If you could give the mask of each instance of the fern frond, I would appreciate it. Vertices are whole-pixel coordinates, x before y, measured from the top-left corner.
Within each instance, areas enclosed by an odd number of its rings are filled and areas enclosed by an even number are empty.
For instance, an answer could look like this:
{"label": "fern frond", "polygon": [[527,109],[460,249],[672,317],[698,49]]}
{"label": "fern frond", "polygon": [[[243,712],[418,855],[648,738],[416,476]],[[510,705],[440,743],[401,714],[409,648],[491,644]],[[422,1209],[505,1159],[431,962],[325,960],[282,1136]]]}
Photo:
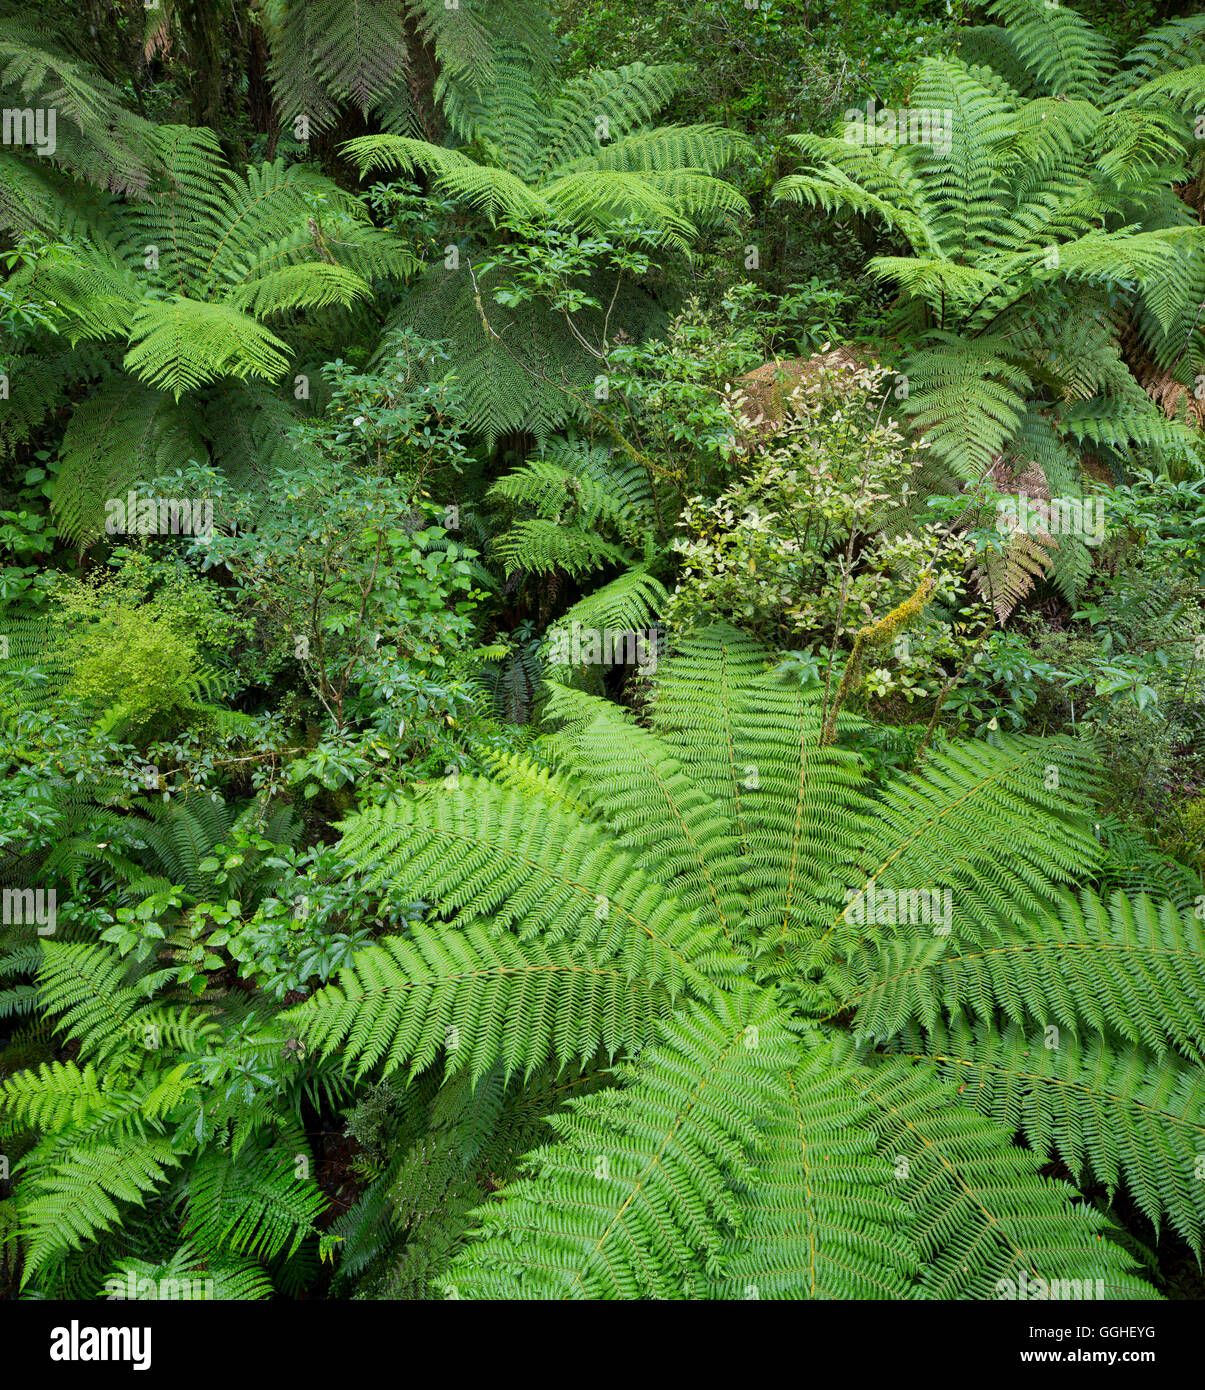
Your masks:
{"label": "fern frond", "polygon": [[[748,142],[742,136],[712,123],[687,126],[667,126],[644,130],[601,145],[592,135],[581,156],[571,159],[548,158],[548,167],[567,173],[587,169],[602,169],[641,174],[668,174],[688,170],[708,174],[718,173],[749,154]],[[590,127],[594,124],[594,114],[590,113]]]}
{"label": "fern frond", "polygon": [[229,298],[230,307],[259,318],[301,308],[323,308],[336,304],[348,306],[370,294],[370,287],[361,277],[341,266],[320,262],[292,264],[263,276],[236,289]]}
{"label": "fern frond", "polygon": [[975,582],[983,598],[991,604],[998,621],[1003,622],[1032,590],[1036,582],[1044,578],[1052,566],[1051,551],[1061,544],[1043,535],[1031,535],[1023,530],[1014,530],[1008,536],[1001,551],[985,555],[975,571]]}
{"label": "fern frond", "polygon": [[137,311],[130,326],[130,347],[122,365],[145,383],[169,391],[177,402],[182,394],[223,376],[279,378],[288,367],[288,345],[251,318],[228,304],[207,303],[178,296],[166,303],[148,302]]}
{"label": "fern frond", "polygon": [[0,1084],[0,1110],[5,1128],[22,1127],[58,1131],[76,1124],[104,1106],[104,1097],[99,1076],[90,1062],[81,1070],[75,1063],[54,1061],[42,1064],[38,1069],[20,1072]]}
{"label": "fern frond", "polygon": [[[455,344],[454,367],[464,392],[463,415],[466,427],[492,441],[510,431],[527,431],[544,441],[568,418],[580,418],[585,412],[580,402],[594,383],[598,363],[585,355],[559,315],[532,308],[522,313],[497,304],[488,309],[488,332],[467,268],[453,273],[441,268],[429,269],[390,318],[390,329],[407,328],[431,343],[450,340]],[[487,276],[478,278],[484,292],[491,287]]]}
{"label": "fern frond", "polygon": [[421,888],[440,914],[462,928],[487,916],[495,928],[513,928],[524,941],[573,942],[578,949],[594,951],[600,961],[628,958],[673,993],[687,985],[704,988],[699,971],[716,944],[716,929],[695,924],[593,822],[580,819],[554,800],[547,800],[537,821],[531,817],[529,800],[484,781],[461,778],[458,791],[437,790],[415,801],[403,801],[348,821],[343,844],[350,859],[387,864],[386,878],[376,869],[370,881],[404,894]]}
{"label": "fern frond", "polygon": [[942,1013],[964,1012],[990,1022],[998,1010],[1021,1028],[1033,1019],[1043,1028],[1051,1024],[1071,1034],[1108,1033],[1161,1057],[1173,1049],[1192,1060],[1205,1053],[1205,1024],[1191,1001],[1205,994],[1201,931],[1190,912],[1179,913],[1172,904],[1115,892],[1107,901],[1084,889],[1078,897],[1068,894],[988,947],[939,950],[943,942],[883,941],[877,955],[859,963],[859,984],[848,997],[858,1007],[857,1028],[874,1036],[889,1037],[911,1019],[933,1028]]}
{"label": "fern frond", "polygon": [[164,1187],[170,1170],[181,1162],[166,1138],[151,1137],[119,1145],[94,1144],[58,1154],[53,1171],[39,1170],[32,1192],[22,1186],[21,1217],[26,1240],[25,1283],[53,1258],[76,1248],[118,1225],[122,1215],[118,1203],[145,1205],[148,1196]]}
{"label": "fern frond", "polygon": [[738,889],[737,843],[731,818],[722,802],[719,807],[691,779],[668,746],[653,733],[617,719],[609,702],[562,689],[551,692],[547,715],[556,719],[571,701],[580,708],[559,741],[560,762],[580,775],[588,768],[591,804],[612,832],[619,847],[638,853],[651,872],[680,896],[683,905],[720,929],[730,941],[743,915]]}
{"label": "fern frond", "polygon": [[1099,847],[1087,818],[1098,775],[1091,749],[1077,739],[1000,736],[997,746],[974,744],[951,745],[930,755],[922,770],[895,781],[875,804],[862,832],[861,872],[846,873],[850,897],[833,922],[837,938],[878,931],[882,923],[868,921],[870,899],[886,887],[898,895],[938,886],[950,888],[950,922],[920,925],[918,934],[933,935],[933,925],[948,925],[953,941],[992,940],[1005,925],[1029,914],[1039,914],[1056,899],[1055,884],[1071,882],[1099,861]]}
{"label": "fern frond", "polygon": [[738,1192],[739,1233],[726,1240],[715,1297],[730,1299],[903,1299],[912,1296],[918,1267],[901,1235],[912,1221],[905,1187],[894,1176],[898,1169],[893,1157],[880,1151],[873,1104],[852,1091],[844,1072],[850,1065],[835,1062],[831,1047],[819,1047],[786,1076],[786,1093],[769,1112],[762,1142],[763,1161],[757,1182]]}
{"label": "fern frond", "polygon": [[1012,45],[1038,84],[1051,95],[1071,98],[1099,96],[1114,71],[1113,46],[1083,17],[1068,6],[1046,6],[1042,0],[995,0],[988,12],[1003,22]]}
{"label": "fern frond", "polygon": [[[651,630],[669,597],[666,588],[642,566],[635,566],[591,592],[571,606],[557,624],[555,628],[572,632],[574,624],[602,631],[641,632]],[[549,633],[555,637],[555,629]]]}
{"label": "fern frond", "polygon": [[980,341],[972,343],[947,338],[913,355],[909,361],[910,395],[908,405],[913,428],[930,443],[941,460],[961,477],[971,480],[979,478],[1016,432],[1026,412],[1025,396],[1032,384],[1025,372],[1002,355],[1006,345]]}
{"label": "fern frond", "polygon": [[1156,1060],[1139,1048],[1115,1047],[1103,1038],[1057,1035],[1057,1046],[1047,1045],[1051,1035],[1010,1026],[1002,1035],[989,1025],[960,1022],[953,1026],[935,1025],[917,1049],[965,1088],[977,1110],[1020,1132],[1036,1154],[1057,1155],[1082,1179],[1090,1175],[1114,1191],[1123,1180],[1142,1211],[1157,1227],[1164,1216],[1184,1241],[1199,1250],[1205,1223],[1205,1197],[1193,1173],[1205,1134],[1205,1092],[1199,1070],[1171,1057]]}
{"label": "fern frond", "polygon": [[613,565],[625,565],[634,559],[630,551],[588,531],[567,528],[555,521],[538,518],[530,518],[517,522],[494,542],[493,552],[506,568],[508,574],[520,571],[540,574],[562,570],[576,577]]}
{"label": "fern frond", "polygon": [[[56,111],[55,142],[49,157],[57,167],[118,194],[137,196],[146,188],[153,162],[151,125],[127,110],[120,92],[97,73],[71,58],[42,16],[37,23],[10,15],[0,18],[0,106],[12,110],[39,108]],[[54,203],[42,196],[47,184],[11,146],[0,152],[0,224],[19,231],[46,230],[54,221]]]}
{"label": "fern frond", "polygon": [[738,761],[744,730],[738,721],[748,699],[756,696],[770,656],[752,637],[722,623],[693,633],[674,650],[672,660],[663,666],[650,701],[652,729],[671,742],[684,767],[708,796],[720,805],[732,801],[734,820],[744,849],[742,802],[756,768]]}
{"label": "fern frond", "polygon": [[943,1087],[930,1069],[900,1058],[849,1073],[851,1087],[875,1110],[874,1127],[885,1152],[893,1158],[892,1181],[899,1182],[914,1218],[910,1231],[921,1271],[919,1296],[928,1299],[996,1299],[1017,1293],[1021,1280],[1059,1281],[1065,1297],[1150,1299],[1153,1290],[1134,1276],[1127,1252],[1107,1240],[1108,1224],[1095,1210],[1073,1202],[1074,1188],[1040,1175],[1041,1158],[1014,1146],[1010,1130],[957,1105],[953,1079]]}
{"label": "fern frond", "polygon": [[183,1228],[185,1235],[210,1249],[227,1249],[236,1255],[245,1253],[267,1259],[294,1254],[326,1204],[326,1196],[298,1162],[292,1144],[273,1147],[260,1144],[247,1144],[236,1156],[210,1152],[197,1159],[189,1175],[188,1196]]}
{"label": "fern frond", "polygon": [[106,946],[44,941],[43,957],[37,978],[46,1012],[63,1014],[56,1027],[79,1042],[81,1056],[93,1055],[99,1063],[134,1046],[134,1023],[141,1009],[137,992],[126,983],[126,968],[113,950]]}
{"label": "fern frond", "polygon": [[[646,65],[637,62],[614,71],[592,70],[566,83],[532,143],[533,175],[539,182],[576,160],[601,155],[600,146],[623,141],[647,126],[681,88],[689,73],[685,64]],[[629,169],[628,158],[621,154],[613,163],[599,163],[598,168]],[[718,156],[718,137],[711,137],[710,154]],[[690,148],[691,154],[699,153],[697,143]],[[683,162],[694,167],[695,158]]]}
{"label": "fern frond", "polygon": [[604,483],[581,468],[534,457],[493,484],[488,495],[532,507],[542,516],[562,522],[572,518],[588,531],[603,521],[612,526],[627,540],[637,544],[648,521],[629,500],[617,494],[609,477]]}
{"label": "fern frond", "polygon": [[165,1260],[157,1263],[131,1258],[120,1261],[113,1267],[104,1282],[111,1298],[133,1298],[138,1301],[250,1301],[270,1298],[274,1290],[263,1268],[249,1260],[230,1257],[203,1257],[191,1243],[184,1243]]}
{"label": "fern frond", "polygon": [[602,961],[557,942],[525,941],[472,926],[452,931],[415,928],[412,942],[394,938],[358,953],[353,965],[341,972],[339,984],[327,986],[291,1015],[301,1035],[326,1056],[338,1050],[361,1076],[378,1065],[384,1075],[408,1063],[411,1077],[426,1066],[443,1050],[449,1072],[467,1067],[475,1080],[501,1058],[508,1073],[521,1068],[529,1074],[554,1056],[561,1065],[604,1048],[612,1055],[648,1040],[654,1019],[665,1010],[665,990],[633,976],[621,961]]}
{"label": "fern frond", "polygon": [[704,1295],[704,1255],[720,1253],[720,1223],[735,1223],[740,1215],[730,1183],[752,1175],[751,1158],[759,1145],[759,1113],[782,1094],[781,1070],[790,1064],[795,1045],[770,995],[748,991],[724,1002],[717,1014],[694,1006],[659,1025],[657,1041],[645,1049],[637,1066],[624,1069],[625,1088],[579,1099],[551,1121],[561,1140],[532,1154],[533,1177],[508,1185],[502,1200],[481,1209],[481,1232],[452,1266],[444,1283],[462,1297],[547,1298],[680,1297],[684,1289]]}

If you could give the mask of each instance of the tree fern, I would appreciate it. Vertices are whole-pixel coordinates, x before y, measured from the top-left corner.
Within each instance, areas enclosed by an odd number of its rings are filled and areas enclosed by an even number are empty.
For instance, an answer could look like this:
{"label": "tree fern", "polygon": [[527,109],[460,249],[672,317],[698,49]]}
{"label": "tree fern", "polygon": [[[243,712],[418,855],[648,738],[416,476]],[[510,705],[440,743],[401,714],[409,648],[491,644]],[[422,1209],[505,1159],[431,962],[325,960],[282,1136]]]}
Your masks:
{"label": "tree fern", "polygon": [[379,0],[318,0],[317,4],[290,0],[268,0],[261,10],[270,50],[270,76],[281,115],[290,128],[302,116],[315,133],[331,125],[344,107],[354,107],[364,114],[375,112],[385,130],[402,135],[428,134],[435,118],[435,87],[454,90],[462,81],[487,81],[499,56],[500,34],[521,45],[541,69],[549,66],[554,45],[545,8],[506,0],[477,0],[471,5],[448,7],[439,0],[409,0],[404,6]]}
{"label": "tree fern", "polygon": [[[203,129],[163,126],[151,142],[163,171],[138,204],[104,199],[78,213],[63,213],[56,229],[67,251],[18,273],[13,283],[54,300],[66,316],[58,328],[67,338],[121,345],[123,373],[107,378],[77,405],[62,442],[63,462],[52,503],[62,526],[73,539],[84,540],[102,530],[105,499],[124,496],[130,487],[207,459],[211,444],[219,461],[234,463],[244,484],[251,471],[237,432],[262,436],[279,423],[285,402],[265,392],[262,383],[280,380],[294,356],[282,316],[349,305],[370,296],[372,282],[402,276],[413,263],[398,241],[370,224],[361,203],[306,166],[266,163],[240,178],[225,167],[215,135]],[[248,382],[242,402],[249,407],[231,439],[229,413],[233,382]],[[254,461],[261,471],[271,466],[270,449]]]}
{"label": "tree fern", "polygon": [[[508,220],[570,228],[579,233],[627,236],[633,228],[656,244],[686,250],[703,226],[731,223],[748,210],[744,198],[718,175],[744,152],[743,141],[716,126],[656,127],[653,119],[681,87],[687,73],[682,66],[632,64],[612,72],[594,71],[560,83],[532,50],[502,45],[487,72],[467,71],[441,87],[446,117],[466,148],[457,150],[403,135],[371,135],[349,141],[344,150],[362,171],[426,175],[435,191],[495,225]],[[553,426],[584,413],[582,403],[600,368],[561,316],[537,300],[512,308],[491,303],[496,275],[463,266],[432,266],[393,320],[429,339],[452,341],[455,368],[468,387],[471,425],[492,441],[505,432],[525,429],[545,439]],[[578,333],[599,337],[607,317],[586,305],[578,316]],[[631,338],[646,307],[629,290],[624,327]],[[617,285],[596,286],[599,303],[611,300]]]}
{"label": "tree fern", "polygon": [[55,111],[54,147],[40,157],[35,148],[6,144],[0,151],[0,227],[28,235],[44,230],[54,215],[57,188],[42,170],[49,164],[117,193],[136,194],[146,188],[154,158],[150,148],[152,127],[124,108],[119,92],[92,70],[71,56],[62,36],[44,16],[34,25],[28,16],[0,14],[0,106],[10,110],[38,109]]}
{"label": "tree fern", "polygon": [[[1032,0],[1002,0],[991,10],[1003,27],[969,30],[959,59],[925,59],[910,94],[910,107],[951,112],[950,150],[903,142],[881,145],[808,135],[795,140],[816,171],[786,177],[776,186],[779,198],[877,216],[911,243],[912,255],[875,258],[869,269],[900,287],[896,322],[905,342],[899,365],[909,381],[908,412],[942,461],[965,480],[979,478],[1018,437],[1024,418],[1045,401],[1063,405],[1050,419],[1059,438],[1071,444],[1089,440],[1121,452],[1141,447],[1178,461],[1188,445],[1185,431],[1148,404],[1118,353],[1120,333],[1099,287],[1122,283],[1145,349],[1158,364],[1181,363],[1197,332],[1203,237],[1189,209],[1170,196],[1170,184],[1187,180],[1192,147],[1187,117],[1151,82],[1119,89],[1109,45],[1073,10]],[[1175,75],[1185,94],[1205,75],[1205,66],[1185,66]],[[1034,332],[1058,302],[1059,336]],[[1159,44],[1142,51],[1138,66],[1154,63]]]}
{"label": "tree fern", "polygon": [[[1066,885],[1091,873],[1101,854],[1088,817],[1095,778],[1089,747],[1075,740],[1005,739],[930,752],[922,769],[879,785],[856,753],[824,740],[823,696],[766,672],[768,654],[729,628],[698,633],[657,670],[650,728],[584,692],[558,687],[547,708],[562,728],[537,746],[555,772],[506,763],[501,788],[475,779],[360,813],[344,826],[344,851],[405,893],[421,882],[433,907],[426,925],[363,951],[340,981],[292,1011],[292,1022],[319,1054],[369,1068],[482,1084],[495,1066],[519,1085],[542,1068],[588,1063],[600,1047],[614,1060],[609,1083],[554,1116],[555,1142],[534,1149],[461,1241],[459,1207],[427,1248],[416,1231],[399,1278],[429,1279],[451,1296],[698,1297],[992,1297],[1006,1278],[1101,1279],[1111,1296],[1144,1296],[1099,1215],[1073,1202],[1073,1188],[1039,1174],[1052,1124],[1020,1119],[1005,1091],[984,1116],[947,1075],[946,1017],[972,1011],[988,1048],[1003,1044],[1013,1017],[1060,1019],[1070,1039],[1092,1032],[1108,1056],[1136,1048],[1171,1057],[1190,1086],[1200,1033],[1193,932],[1170,906],[1147,905],[1138,916],[1073,913]],[[1195,1241],[1183,1186],[1104,1165],[1106,1181],[1123,1180]],[[949,919],[868,913],[866,899],[889,893],[902,904],[922,890],[950,894]],[[612,971],[625,982],[569,1004],[572,989],[554,982],[569,970]],[[1163,1149],[1171,1163],[1190,1091],[1142,1123],[1172,1127]],[[483,1134],[495,1124],[493,1102],[476,1111]],[[632,990],[648,1001],[633,1030]],[[1065,1086],[1067,1116],[1087,1115]],[[1020,1127],[1034,1152],[1011,1143]]]}
{"label": "tree fern", "polygon": [[[565,574],[574,579],[618,568],[621,572],[573,604],[546,636],[552,648],[577,625],[600,631],[634,632],[651,628],[669,594],[656,574],[656,499],[648,472],[639,463],[599,445],[560,439],[551,441],[544,455],[531,459],[496,482],[486,496],[504,504],[516,519],[493,541],[492,552],[510,572]],[[567,662],[549,667],[550,678],[560,680],[572,677]]]}

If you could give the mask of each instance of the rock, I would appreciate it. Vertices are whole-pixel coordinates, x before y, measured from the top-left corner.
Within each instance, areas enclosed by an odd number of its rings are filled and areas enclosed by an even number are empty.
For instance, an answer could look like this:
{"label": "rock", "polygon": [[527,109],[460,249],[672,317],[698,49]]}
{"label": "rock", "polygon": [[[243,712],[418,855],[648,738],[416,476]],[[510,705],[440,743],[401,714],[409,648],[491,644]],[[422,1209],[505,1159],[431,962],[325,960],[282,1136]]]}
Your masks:
{"label": "rock", "polygon": [[747,447],[757,439],[767,437],[781,426],[790,408],[793,393],[802,388],[803,392],[816,385],[825,369],[855,369],[866,364],[850,347],[839,347],[807,358],[772,360],[736,379],[728,396],[729,401],[749,422],[738,434],[739,441]]}

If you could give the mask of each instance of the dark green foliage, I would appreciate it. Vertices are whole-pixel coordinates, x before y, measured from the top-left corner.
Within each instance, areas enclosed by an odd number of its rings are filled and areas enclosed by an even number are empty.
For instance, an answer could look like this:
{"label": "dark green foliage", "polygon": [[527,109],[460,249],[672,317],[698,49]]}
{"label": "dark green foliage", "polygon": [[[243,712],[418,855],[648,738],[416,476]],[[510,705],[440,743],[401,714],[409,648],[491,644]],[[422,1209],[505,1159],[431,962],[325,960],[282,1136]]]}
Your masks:
{"label": "dark green foliage", "polygon": [[269,1020],[258,1022],[239,1003],[169,1003],[173,968],[130,967],[107,947],[46,942],[38,978],[40,1003],[62,1034],[78,1043],[78,1061],[47,1063],[0,1082],[0,1109],[7,1134],[33,1131],[39,1140],[21,1161],[17,1201],[23,1278],[52,1294],[82,1278],[94,1297],[103,1271],[92,1257],[101,1238],[142,1208],[159,1218],[126,1248],[151,1265],[170,1259],[171,1241],[192,1240],[241,1277],[244,1289],[264,1288],[263,1275],[226,1255],[268,1261],[294,1255],[324,1203],[310,1173],[311,1157],[295,1118],[299,1097],[297,1066],[281,1049],[288,1036]]}
{"label": "dark green foliage", "polygon": [[[0,0],[0,1300],[994,1300],[1047,1280],[1051,1299],[1147,1299],[1191,1288],[1205,1243],[1205,552],[1202,548],[1205,20],[1143,1],[1125,17],[1035,0],[818,7],[805,0],[639,7],[628,0],[275,0],[23,6]],[[1033,532],[1000,517],[1025,495],[1104,507],[1100,524]],[[930,116],[888,144],[819,133],[875,104]],[[123,515],[134,501],[213,508],[201,529]]]}
{"label": "dark green foliage", "polygon": [[[730,221],[746,209],[744,198],[719,176],[746,149],[743,142],[718,126],[654,126],[654,118],[682,87],[687,74],[684,66],[631,64],[612,72],[594,71],[562,83],[530,52],[502,44],[492,64],[446,85],[445,106],[450,125],[467,148],[453,149],[405,136],[366,136],[350,142],[345,150],[362,171],[426,175],[438,194],[482,218],[491,227],[520,225],[567,228],[580,239],[611,236],[618,245],[635,240],[686,250],[702,227]],[[617,302],[621,281],[597,273],[587,279],[589,299],[566,314],[562,301],[515,303],[496,276],[472,267],[483,256],[452,243],[398,309],[394,322],[432,340],[451,340],[454,365],[468,389],[468,423],[492,441],[508,431],[527,430],[543,440],[555,424],[583,413],[581,399],[606,368],[607,333],[625,323],[630,337],[646,307],[629,292]],[[583,341],[602,338],[601,350],[583,351]]]}

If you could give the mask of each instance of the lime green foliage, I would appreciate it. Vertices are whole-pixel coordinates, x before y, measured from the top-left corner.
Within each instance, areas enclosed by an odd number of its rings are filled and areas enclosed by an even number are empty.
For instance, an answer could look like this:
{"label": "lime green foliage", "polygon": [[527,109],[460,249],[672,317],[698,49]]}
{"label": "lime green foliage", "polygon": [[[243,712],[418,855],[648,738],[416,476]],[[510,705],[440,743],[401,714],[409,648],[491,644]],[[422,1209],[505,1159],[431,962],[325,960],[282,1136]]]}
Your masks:
{"label": "lime green foliage", "polygon": [[72,673],[65,691],[85,704],[106,708],[121,703],[136,721],[177,709],[195,697],[197,679],[203,674],[195,645],[164,621],[139,612],[127,610],[109,614],[86,634],[72,641],[66,657]]}
{"label": "lime green foliage", "polygon": [[[148,795],[165,798],[191,780],[212,786],[223,751],[255,722],[210,700],[232,684],[231,650],[246,632],[219,592],[176,563],[153,558],[145,551],[124,551],[115,556],[112,569],[81,579],[58,575],[43,615],[33,618],[4,617],[10,651],[0,673],[5,706],[0,732],[5,831],[0,834],[0,874],[7,883],[54,885],[66,913],[68,896],[100,886],[112,893],[132,876],[138,821],[127,812]],[[195,735],[204,751],[187,762],[187,774],[180,779],[181,752],[158,740]],[[84,909],[77,900],[69,915]]]}
{"label": "lime green foliage", "polygon": [[66,678],[65,695],[95,712],[117,708],[136,725],[146,725],[169,716],[183,717],[203,703],[202,695],[219,674],[205,661],[204,650],[223,651],[240,626],[212,591],[185,570],[155,567],[143,556],[133,555],[119,572],[63,584],[49,618],[52,642],[57,646],[56,658]]}

